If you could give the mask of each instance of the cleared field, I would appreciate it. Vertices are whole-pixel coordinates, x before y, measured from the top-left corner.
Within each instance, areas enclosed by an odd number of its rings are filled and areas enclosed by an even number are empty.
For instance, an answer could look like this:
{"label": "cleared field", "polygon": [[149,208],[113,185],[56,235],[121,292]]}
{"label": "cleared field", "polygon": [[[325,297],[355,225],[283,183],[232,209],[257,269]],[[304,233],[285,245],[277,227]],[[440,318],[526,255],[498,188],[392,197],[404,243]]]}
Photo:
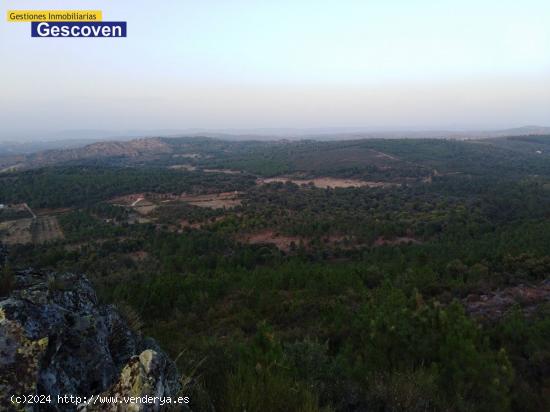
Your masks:
{"label": "cleared field", "polygon": [[169,166],[169,169],[192,171],[194,171],[198,169],[194,166],[187,164],[181,164],[179,165],[175,165]]}
{"label": "cleared field", "polygon": [[[290,236],[278,233],[277,230],[267,229],[259,232],[245,234],[237,236],[237,240],[243,243],[252,244],[271,244],[275,246],[281,251],[288,252],[294,247],[305,247],[306,249],[310,249],[312,244],[312,239],[310,238],[297,236]],[[320,239],[323,244],[350,250],[359,247],[364,246],[364,244],[358,243],[356,239],[352,237],[341,235],[334,235],[330,236],[327,236]]]}
{"label": "cleared field", "polygon": [[204,195],[183,195],[178,199],[182,201],[195,206],[214,209],[232,208],[241,205],[242,201],[239,197],[240,193],[238,192],[225,192],[221,193]]}
{"label": "cleared field", "polygon": [[208,173],[219,173],[235,175],[237,174],[241,174],[242,172],[238,170],[224,169],[203,169],[203,172]]}
{"label": "cleared field", "polygon": [[238,238],[238,240],[244,243],[253,244],[270,244],[274,245],[279,249],[286,252],[290,251],[293,243],[296,247],[304,240],[298,237],[288,236],[279,234],[271,230],[266,230],[261,232],[245,235]]}
{"label": "cleared field", "polygon": [[133,206],[145,198],[145,194],[143,193],[135,193],[130,195],[120,196],[112,199],[108,202],[114,205],[123,206]]}
{"label": "cleared field", "polygon": [[141,198],[137,200],[131,205],[135,211],[141,215],[145,215],[144,216],[149,214],[157,208],[157,205],[146,199]]}
{"label": "cleared field", "polygon": [[3,243],[10,244],[27,244],[32,242],[32,236],[31,227],[33,219],[29,218],[21,219],[9,221],[4,222],[0,223],[0,239]]}
{"label": "cleared field", "polygon": [[395,183],[379,182],[365,181],[353,179],[343,179],[327,177],[308,179],[298,179],[290,177],[277,177],[273,178],[259,179],[256,181],[258,185],[273,183],[283,183],[290,182],[301,186],[304,185],[312,185],[318,188],[339,188],[362,187],[387,187],[398,186],[400,185]]}
{"label": "cleared field", "polygon": [[175,154],[171,157],[178,158],[186,158],[197,159],[203,157],[201,154],[195,153],[187,153],[185,154]]}
{"label": "cleared field", "polygon": [[152,212],[160,206],[161,207],[165,204],[170,204],[185,203],[194,206],[213,209],[229,209],[241,205],[242,201],[240,198],[242,192],[233,191],[231,192],[225,192],[199,195],[164,193],[166,194],[150,193],[138,193],[111,199],[110,203],[116,205],[125,207],[134,211],[138,214],[143,217],[149,216]]}
{"label": "cleared field", "polygon": [[378,238],[374,243],[375,246],[380,246],[389,245],[391,246],[409,244],[420,244],[423,242],[413,237],[405,236],[403,237],[397,237],[392,239],[388,239],[381,237]]}
{"label": "cleared field", "polygon": [[156,209],[158,205],[152,201],[147,198],[153,196],[142,193],[137,193],[129,195],[118,197],[110,201],[111,204],[128,208],[130,208],[136,212],[140,215],[145,216],[149,214]]}
{"label": "cleared field", "polygon": [[54,216],[42,216],[35,219],[32,223],[31,228],[32,238],[32,242],[36,244],[41,244],[61,239],[65,238],[64,237],[63,233],[56,217]]}
{"label": "cleared field", "polygon": [[0,241],[9,244],[27,244],[32,243],[39,244],[64,238],[63,233],[55,216],[44,214],[50,212],[54,212],[57,214],[65,213],[68,209],[44,209],[40,211],[39,217],[30,209],[26,203],[19,205],[15,205],[13,209],[29,216],[28,218],[16,219],[0,223]]}
{"label": "cleared field", "polygon": [[32,211],[28,207],[25,203],[20,204],[4,205],[0,206],[0,221],[4,221],[6,222],[10,221],[14,221],[31,217],[33,217]]}

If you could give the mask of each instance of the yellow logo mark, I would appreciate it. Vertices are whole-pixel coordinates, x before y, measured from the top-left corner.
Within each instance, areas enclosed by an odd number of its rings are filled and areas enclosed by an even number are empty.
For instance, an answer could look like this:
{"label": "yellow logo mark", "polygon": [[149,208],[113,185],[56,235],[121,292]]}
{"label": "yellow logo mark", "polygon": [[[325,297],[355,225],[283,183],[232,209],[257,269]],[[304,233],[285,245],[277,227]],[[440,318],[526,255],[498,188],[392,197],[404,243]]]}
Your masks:
{"label": "yellow logo mark", "polygon": [[7,21],[10,22],[97,22],[102,21],[102,11],[98,10],[7,10]]}

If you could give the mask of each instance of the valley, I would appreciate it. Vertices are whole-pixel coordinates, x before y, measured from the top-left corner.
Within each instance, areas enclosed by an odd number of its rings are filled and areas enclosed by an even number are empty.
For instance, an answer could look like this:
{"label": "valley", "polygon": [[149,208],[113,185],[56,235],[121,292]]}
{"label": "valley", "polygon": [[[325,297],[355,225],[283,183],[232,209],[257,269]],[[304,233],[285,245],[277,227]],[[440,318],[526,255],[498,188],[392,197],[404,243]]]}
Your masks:
{"label": "valley", "polygon": [[548,363],[550,243],[550,180],[549,135],[464,141],[428,139],[364,139],[345,141],[229,141],[206,138],[159,138],[102,144],[30,155],[21,168],[0,173],[0,241],[8,246],[10,264],[17,268],[35,267],[58,272],[85,273],[93,283],[102,302],[128,308],[134,320],[168,352],[188,381],[193,410],[221,410],[256,391],[282,409],[319,411],[402,410],[445,410],[444,405],[460,405],[456,410],[542,410],[547,398],[549,376],[544,366]]}

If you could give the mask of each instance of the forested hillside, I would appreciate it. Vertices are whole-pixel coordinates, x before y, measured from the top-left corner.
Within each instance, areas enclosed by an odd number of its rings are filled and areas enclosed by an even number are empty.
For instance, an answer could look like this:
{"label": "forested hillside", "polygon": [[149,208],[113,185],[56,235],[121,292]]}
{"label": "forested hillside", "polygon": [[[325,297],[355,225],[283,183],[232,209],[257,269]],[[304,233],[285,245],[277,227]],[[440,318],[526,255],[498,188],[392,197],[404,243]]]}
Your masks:
{"label": "forested hillside", "polygon": [[[176,361],[185,377],[193,411],[541,411],[550,409],[550,155],[550,137],[535,136],[464,141],[425,139],[379,139],[332,142],[229,142],[203,138],[157,140],[154,156],[144,151],[112,156],[71,158],[0,174],[0,239],[9,245],[10,265],[87,273],[103,301],[127,308],[139,319],[140,333],[153,336]],[[2,288],[9,289],[8,272],[2,274]]]}

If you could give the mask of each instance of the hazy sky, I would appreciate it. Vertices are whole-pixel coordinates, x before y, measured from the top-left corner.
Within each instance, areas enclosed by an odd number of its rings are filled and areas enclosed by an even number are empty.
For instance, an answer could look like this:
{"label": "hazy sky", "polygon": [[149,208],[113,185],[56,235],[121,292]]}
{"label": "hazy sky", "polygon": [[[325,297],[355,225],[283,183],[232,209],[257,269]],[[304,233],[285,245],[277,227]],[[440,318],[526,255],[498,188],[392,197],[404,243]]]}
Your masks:
{"label": "hazy sky", "polygon": [[[314,127],[364,127],[374,129],[464,129],[513,127],[529,124],[550,125],[550,0],[270,0],[172,0],[154,1],[132,0],[0,0],[3,16],[0,26],[0,139],[38,136],[43,132],[77,129],[125,130],[205,128]],[[105,21],[128,21],[128,39],[47,39],[30,37],[30,23],[6,23],[5,12],[9,9],[102,9]]]}

